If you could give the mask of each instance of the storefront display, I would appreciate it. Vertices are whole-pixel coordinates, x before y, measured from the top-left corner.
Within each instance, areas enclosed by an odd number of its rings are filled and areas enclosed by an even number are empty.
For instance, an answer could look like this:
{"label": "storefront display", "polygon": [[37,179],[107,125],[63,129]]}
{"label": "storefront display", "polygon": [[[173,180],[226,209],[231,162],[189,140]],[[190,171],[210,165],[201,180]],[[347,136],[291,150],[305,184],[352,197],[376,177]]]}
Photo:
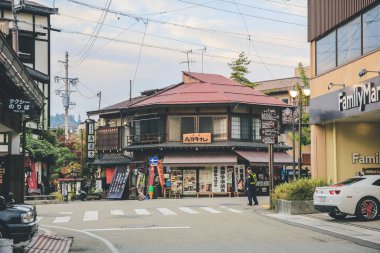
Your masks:
{"label": "storefront display", "polygon": [[207,167],[204,169],[199,170],[199,191],[202,192],[208,192],[212,190],[212,169],[211,167]]}
{"label": "storefront display", "polygon": [[196,185],[197,182],[196,177],[196,170],[192,169],[194,170],[184,170],[183,173],[183,194],[186,195],[195,195],[196,193],[197,188]]}
{"label": "storefront display", "polygon": [[183,187],[182,182],[183,184],[182,177],[182,170],[176,169],[171,169],[171,190],[173,193],[177,193],[182,194],[183,190]]}
{"label": "storefront display", "polygon": [[238,184],[240,180],[243,180],[243,186],[245,183],[245,166],[243,165],[236,165],[234,168],[235,180],[234,191],[237,192],[238,192]]}

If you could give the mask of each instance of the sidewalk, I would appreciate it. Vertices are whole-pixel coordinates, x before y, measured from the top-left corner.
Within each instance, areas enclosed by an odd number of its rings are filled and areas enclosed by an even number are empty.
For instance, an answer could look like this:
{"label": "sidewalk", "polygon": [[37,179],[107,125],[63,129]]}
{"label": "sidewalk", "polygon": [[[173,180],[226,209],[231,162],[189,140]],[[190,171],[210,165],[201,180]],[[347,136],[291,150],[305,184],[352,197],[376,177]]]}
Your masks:
{"label": "sidewalk", "polygon": [[354,217],[349,217],[343,220],[336,220],[331,218],[325,213],[320,213],[304,215],[288,215],[276,213],[269,210],[265,210],[261,209],[260,214],[277,220],[287,224],[293,225],[330,235],[335,237],[353,242],[363,246],[369,247],[380,250],[380,219],[369,222],[363,222],[359,221]]}

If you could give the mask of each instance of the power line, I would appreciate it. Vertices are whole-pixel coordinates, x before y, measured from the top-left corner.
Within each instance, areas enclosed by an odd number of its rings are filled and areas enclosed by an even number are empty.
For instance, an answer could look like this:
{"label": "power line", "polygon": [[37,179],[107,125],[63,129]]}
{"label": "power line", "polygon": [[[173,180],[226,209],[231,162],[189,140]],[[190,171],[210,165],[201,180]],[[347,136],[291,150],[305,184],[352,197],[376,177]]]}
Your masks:
{"label": "power line", "polygon": [[229,10],[209,6],[191,2],[184,0],[176,0],[178,1],[194,5],[199,6],[206,8],[220,11],[233,14],[241,15],[249,17],[261,19],[270,21],[288,24],[300,26],[305,26],[307,25],[303,24],[292,22],[281,20],[270,18],[253,15],[249,14],[236,12]]}
{"label": "power line", "polygon": [[144,33],[141,44],[138,57],[138,61],[137,62],[135,71],[133,79],[132,86],[135,84],[135,80],[137,73],[139,65],[142,52],[142,49],[144,45],[146,32],[147,31],[148,23],[143,23],[145,24],[145,28]]}
{"label": "power line", "polygon": [[295,7],[302,8],[306,9],[308,7],[304,6],[295,4],[293,4],[286,2],[280,2],[272,0],[263,0],[261,1],[267,2],[271,2],[283,5],[291,6]]}
{"label": "power line", "polygon": [[[149,16],[161,14],[166,14],[172,12],[180,11],[193,8],[198,7],[196,6],[190,6],[182,8],[181,8],[170,10],[162,11],[153,13],[143,14],[139,14],[142,16]],[[219,1],[220,0],[213,0],[211,1],[205,2],[202,4],[207,4]]]}

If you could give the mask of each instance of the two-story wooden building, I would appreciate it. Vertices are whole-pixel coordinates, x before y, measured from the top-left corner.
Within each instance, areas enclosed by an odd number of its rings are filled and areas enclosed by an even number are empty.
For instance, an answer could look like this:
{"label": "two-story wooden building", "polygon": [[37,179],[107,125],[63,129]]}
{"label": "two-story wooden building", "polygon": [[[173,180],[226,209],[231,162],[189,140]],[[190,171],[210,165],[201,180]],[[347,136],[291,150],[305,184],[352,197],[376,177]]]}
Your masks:
{"label": "two-story wooden building", "polygon": [[[143,161],[148,162],[148,158],[157,156],[163,163],[165,178],[172,191],[185,195],[194,195],[198,192],[211,192],[224,193],[237,191],[237,184],[240,179],[245,179],[245,166],[252,166],[258,175],[259,194],[267,194],[269,182],[268,175],[268,156],[267,145],[261,142],[260,130],[261,126],[260,113],[265,109],[271,108],[276,110],[280,113],[287,105],[281,101],[275,99],[220,75],[183,72],[183,81],[159,90],[149,91],[134,101],[125,102],[124,106],[114,106],[116,111],[105,110],[89,114],[100,114],[100,123],[104,127],[99,127],[98,138],[102,138],[99,132],[111,127],[122,129],[124,133],[118,135],[118,141],[123,144],[123,151],[129,153],[133,161]],[[290,147],[286,145],[274,145],[275,176],[280,177],[280,171],[284,165],[292,164],[292,159],[286,152]]]}

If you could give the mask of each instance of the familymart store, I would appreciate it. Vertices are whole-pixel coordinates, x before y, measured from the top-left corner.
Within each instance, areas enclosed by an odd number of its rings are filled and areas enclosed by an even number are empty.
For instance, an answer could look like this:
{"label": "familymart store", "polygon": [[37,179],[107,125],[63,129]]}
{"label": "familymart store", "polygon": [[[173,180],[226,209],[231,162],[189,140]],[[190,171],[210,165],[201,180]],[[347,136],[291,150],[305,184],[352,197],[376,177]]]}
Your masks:
{"label": "familymart store", "polygon": [[310,104],[310,110],[312,153],[312,173],[313,177],[320,177],[336,182],[355,175],[361,172],[375,171],[380,168],[380,92],[380,77],[375,77],[358,84],[343,88],[311,99]]}

